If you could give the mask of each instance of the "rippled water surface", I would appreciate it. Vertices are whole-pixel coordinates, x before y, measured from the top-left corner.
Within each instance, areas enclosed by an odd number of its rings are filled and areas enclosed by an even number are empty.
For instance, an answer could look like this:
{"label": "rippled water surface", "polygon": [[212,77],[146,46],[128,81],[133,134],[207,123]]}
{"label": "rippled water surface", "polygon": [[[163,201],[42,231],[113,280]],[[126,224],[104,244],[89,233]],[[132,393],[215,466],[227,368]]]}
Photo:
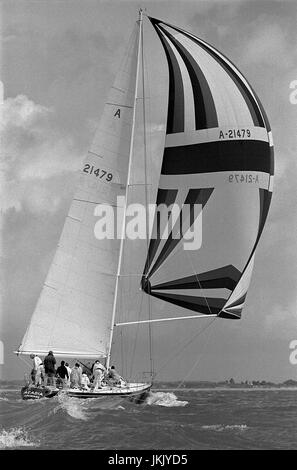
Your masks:
{"label": "rippled water surface", "polygon": [[297,389],[265,390],[256,390],[184,389],[176,391],[152,391],[145,404],[137,405],[124,399],[106,398],[83,400],[62,396],[34,401],[22,401],[19,390],[0,390],[0,449],[22,448],[51,449],[200,449],[297,449]]}

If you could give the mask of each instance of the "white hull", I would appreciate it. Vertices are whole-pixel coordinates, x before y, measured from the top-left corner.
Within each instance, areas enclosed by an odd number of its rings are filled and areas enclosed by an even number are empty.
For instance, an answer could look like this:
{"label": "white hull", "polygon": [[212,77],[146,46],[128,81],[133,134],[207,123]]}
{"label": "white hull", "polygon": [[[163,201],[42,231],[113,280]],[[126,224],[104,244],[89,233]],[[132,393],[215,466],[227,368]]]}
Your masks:
{"label": "white hull", "polygon": [[114,396],[127,397],[131,396],[136,397],[141,395],[144,393],[149,391],[151,387],[151,383],[129,383],[125,386],[120,387],[118,386],[104,386],[100,389],[91,390],[93,389],[86,390],[75,388],[66,389],[59,392],[67,395],[67,396],[79,398],[97,398],[109,396],[109,397]]}
{"label": "white hull", "polygon": [[125,386],[120,387],[118,386],[104,386],[100,389],[92,390],[93,389],[85,390],[78,388],[60,389],[53,387],[37,387],[32,385],[23,387],[21,391],[22,397],[24,400],[46,398],[51,398],[59,394],[64,394],[70,397],[79,398],[89,398],[112,397],[131,397],[141,401],[143,395],[150,391],[152,384],[150,383],[129,383]]}

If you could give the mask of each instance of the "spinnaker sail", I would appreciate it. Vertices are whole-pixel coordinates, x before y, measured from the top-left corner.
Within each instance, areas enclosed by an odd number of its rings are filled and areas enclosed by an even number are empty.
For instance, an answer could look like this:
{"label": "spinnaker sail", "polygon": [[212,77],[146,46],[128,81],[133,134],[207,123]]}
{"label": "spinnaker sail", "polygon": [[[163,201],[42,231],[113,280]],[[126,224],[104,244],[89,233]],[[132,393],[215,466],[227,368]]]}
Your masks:
{"label": "spinnaker sail", "polygon": [[[156,215],[141,285],[144,291],[155,298],[206,315],[217,315],[224,318],[240,319],[251,277],[255,251],[265,224],[271,200],[273,175],[273,146],[271,130],[267,117],[259,99],[247,81],[230,60],[212,46],[190,33],[155,18],[149,18],[163,45],[168,64],[169,84],[166,138],[156,204],[161,209]],[[193,228],[198,218],[202,228],[202,243],[195,249],[185,247],[187,229]],[[168,214],[168,224],[171,228],[164,237],[158,226],[161,212]],[[172,218],[171,208],[175,203],[181,212],[186,205],[190,208],[188,217]],[[195,214],[195,205],[200,209]]]}

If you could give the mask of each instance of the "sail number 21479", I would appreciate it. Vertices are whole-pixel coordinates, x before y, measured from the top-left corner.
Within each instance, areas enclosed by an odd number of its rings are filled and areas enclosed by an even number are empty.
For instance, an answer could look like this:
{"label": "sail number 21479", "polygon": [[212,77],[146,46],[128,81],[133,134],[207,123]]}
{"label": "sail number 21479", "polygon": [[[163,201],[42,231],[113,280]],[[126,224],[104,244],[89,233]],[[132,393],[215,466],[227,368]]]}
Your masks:
{"label": "sail number 21479", "polygon": [[95,175],[95,176],[108,182],[112,181],[113,177],[113,174],[106,171],[106,170],[94,167],[89,164],[85,164],[83,171],[86,173]]}

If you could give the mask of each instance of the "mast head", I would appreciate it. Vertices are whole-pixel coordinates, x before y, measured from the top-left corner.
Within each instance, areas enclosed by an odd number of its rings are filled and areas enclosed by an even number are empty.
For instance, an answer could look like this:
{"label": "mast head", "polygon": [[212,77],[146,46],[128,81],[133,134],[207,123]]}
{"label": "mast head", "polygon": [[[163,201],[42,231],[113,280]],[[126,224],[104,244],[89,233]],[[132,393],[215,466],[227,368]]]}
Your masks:
{"label": "mast head", "polygon": [[142,21],[143,13],[147,12],[146,11],[146,8],[139,8],[139,21]]}

